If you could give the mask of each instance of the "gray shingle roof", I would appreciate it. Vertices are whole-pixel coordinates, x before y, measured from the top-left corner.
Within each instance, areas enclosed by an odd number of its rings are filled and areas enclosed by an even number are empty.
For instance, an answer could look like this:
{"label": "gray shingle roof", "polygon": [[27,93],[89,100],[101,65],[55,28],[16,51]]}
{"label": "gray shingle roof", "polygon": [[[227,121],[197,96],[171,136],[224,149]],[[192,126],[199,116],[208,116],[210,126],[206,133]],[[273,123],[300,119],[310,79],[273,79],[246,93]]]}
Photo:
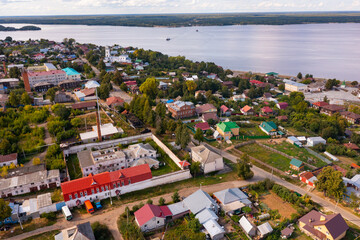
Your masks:
{"label": "gray shingle roof", "polygon": [[206,208],[208,208],[213,209],[215,206],[216,210],[218,206],[217,205],[214,199],[211,198],[209,194],[200,189],[183,200],[183,201],[187,208],[189,208],[192,213],[195,214],[199,213],[201,211]]}

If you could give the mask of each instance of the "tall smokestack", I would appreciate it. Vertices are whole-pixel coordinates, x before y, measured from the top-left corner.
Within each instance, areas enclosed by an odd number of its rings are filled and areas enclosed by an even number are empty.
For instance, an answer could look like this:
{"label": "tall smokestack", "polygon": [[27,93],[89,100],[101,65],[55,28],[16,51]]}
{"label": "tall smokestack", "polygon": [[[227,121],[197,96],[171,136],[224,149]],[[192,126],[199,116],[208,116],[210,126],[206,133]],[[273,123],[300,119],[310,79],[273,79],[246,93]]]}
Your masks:
{"label": "tall smokestack", "polygon": [[7,70],[5,61],[3,61],[3,65],[5,76],[7,75]]}
{"label": "tall smokestack", "polygon": [[102,140],[101,131],[99,117],[98,110],[96,110],[96,121],[97,125],[98,139],[100,143]]}
{"label": "tall smokestack", "polygon": [[26,92],[31,92],[31,88],[30,86],[28,74],[26,70],[23,70],[22,73],[22,77],[23,79]]}

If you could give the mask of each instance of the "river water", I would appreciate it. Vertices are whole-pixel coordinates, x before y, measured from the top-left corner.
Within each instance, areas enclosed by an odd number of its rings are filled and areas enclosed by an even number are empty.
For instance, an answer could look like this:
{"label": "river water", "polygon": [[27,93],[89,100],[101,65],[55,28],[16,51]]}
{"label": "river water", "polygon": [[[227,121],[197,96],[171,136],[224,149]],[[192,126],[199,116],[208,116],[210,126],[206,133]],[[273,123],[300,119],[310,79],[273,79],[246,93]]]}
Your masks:
{"label": "river water", "polygon": [[[300,70],[303,74],[310,73],[315,77],[334,78],[348,81],[359,80],[360,54],[360,24],[351,23],[341,24],[314,24],[271,26],[265,25],[231,26],[192,27],[174,28],[153,28],[110,26],[55,25],[37,25],[43,29],[39,31],[17,32],[0,32],[0,39],[10,36],[19,40],[36,39],[43,38],[58,41],[68,38],[75,38],[78,42],[105,45],[119,44],[121,46],[131,46],[155,50],[174,56],[181,55],[196,61],[211,61],[226,68],[237,70],[259,72],[268,72],[273,71],[282,74],[296,75]],[[7,26],[20,27],[24,24],[3,24]],[[171,38],[170,42],[165,40]]]}

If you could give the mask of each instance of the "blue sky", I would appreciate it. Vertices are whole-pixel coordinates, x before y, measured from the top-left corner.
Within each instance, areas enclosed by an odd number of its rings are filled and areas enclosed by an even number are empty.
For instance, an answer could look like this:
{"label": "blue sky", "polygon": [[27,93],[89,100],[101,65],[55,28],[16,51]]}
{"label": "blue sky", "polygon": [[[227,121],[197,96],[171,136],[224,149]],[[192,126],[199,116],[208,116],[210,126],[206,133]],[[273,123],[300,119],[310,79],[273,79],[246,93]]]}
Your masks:
{"label": "blue sky", "polygon": [[29,15],[66,15],[89,14],[131,14],[154,13],[202,13],[225,12],[275,12],[298,11],[360,11],[360,0],[74,0],[0,0],[0,16]]}

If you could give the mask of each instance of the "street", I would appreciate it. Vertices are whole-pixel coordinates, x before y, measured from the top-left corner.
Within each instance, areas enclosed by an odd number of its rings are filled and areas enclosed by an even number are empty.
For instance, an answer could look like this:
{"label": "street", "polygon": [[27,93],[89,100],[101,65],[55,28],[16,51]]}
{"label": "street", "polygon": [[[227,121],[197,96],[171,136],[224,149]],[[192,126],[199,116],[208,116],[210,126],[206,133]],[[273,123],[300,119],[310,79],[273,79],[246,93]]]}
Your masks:
{"label": "street", "polygon": [[[211,193],[228,188],[241,187],[267,178],[271,179],[277,183],[301,194],[306,194],[311,197],[313,201],[319,204],[327,210],[332,212],[339,213],[346,219],[352,223],[360,227],[360,218],[348,211],[336,205],[324,198],[318,196],[298,186],[292,184],[260,168],[253,166],[252,169],[254,176],[251,180],[243,181],[234,181],[221,183],[219,184],[203,186],[201,188],[206,192]],[[75,225],[89,221],[92,223],[97,221],[108,226],[115,239],[122,239],[117,226],[117,218],[124,212],[126,205],[130,208],[135,205],[145,201],[148,199],[144,199],[141,201],[132,202],[112,210],[106,210],[93,214],[95,215],[86,214],[76,218],[71,221],[60,220],[54,225],[42,228],[10,238],[11,240],[28,238],[29,237],[57,229],[61,230]],[[204,143],[216,152],[220,153],[223,157],[235,162],[238,157]],[[199,189],[200,186],[191,188],[181,189],[179,192],[180,196],[185,197]],[[156,205],[160,197],[165,198],[167,202],[172,202],[171,197],[173,193],[168,193],[151,199]]]}

